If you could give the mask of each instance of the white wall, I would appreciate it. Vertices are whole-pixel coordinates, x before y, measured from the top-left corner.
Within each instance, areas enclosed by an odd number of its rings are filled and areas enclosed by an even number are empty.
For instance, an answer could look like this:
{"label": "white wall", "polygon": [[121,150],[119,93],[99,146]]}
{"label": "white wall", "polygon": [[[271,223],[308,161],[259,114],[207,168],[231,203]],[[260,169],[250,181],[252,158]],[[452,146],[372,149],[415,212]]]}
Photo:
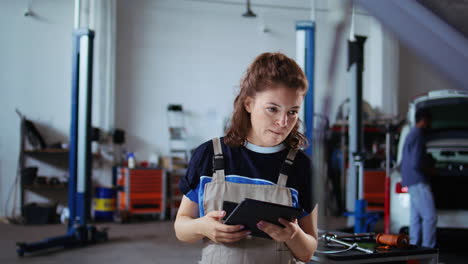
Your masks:
{"label": "white wall", "polygon": [[[263,1],[251,7],[258,16],[255,20],[240,17],[245,10],[244,1],[236,0],[221,4],[199,1],[169,0],[135,1],[118,1],[116,87],[116,126],[127,131],[127,149],[137,151],[137,158],[146,159],[150,153],[167,154],[168,143],[166,109],[167,103],[182,103],[188,112],[187,123],[192,147],[214,136],[222,135],[222,125],[232,108],[232,101],[242,74],[248,65],[259,53],[267,51],[281,51],[294,58],[295,52],[295,21],[310,18],[312,3],[308,0],[295,1],[286,4],[281,1]],[[0,216],[4,216],[4,204],[15,177],[19,147],[19,119],[14,111],[16,107],[37,124],[47,142],[68,141],[70,120],[71,55],[74,1],[48,0],[32,1],[32,10],[38,16],[25,18],[23,14],[28,1],[1,0],[0,5],[0,32],[5,33],[0,36],[1,49],[0,74],[0,118],[2,126],[0,141]],[[271,31],[266,34],[261,31],[263,24]],[[111,180],[106,176],[103,184]]]}
{"label": "white wall", "polygon": [[23,13],[27,6],[28,1],[2,0],[0,4],[0,55],[0,122],[1,126],[0,141],[0,215],[4,215],[4,207],[6,199],[15,178],[19,149],[20,120],[15,111],[16,107],[28,118],[35,121],[49,144],[56,141],[67,140],[70,123],[70,103],[72,29],[73,25],[73,1],[49,0],[33,1],[32,9],[37,16],[25,17]]}
{"label": "white wall", "polygon": [[409,49],[403,45],[400,45],[399,82],[399,95],[398,99],[399,105],[398,104],[399,113],[403,114],[405,118],[408,110],[408,103],[417,96],[431,91],[445,89],[462,89],[467,87],[457,87],[447,80],[446,77],[434,69],[432,65],[427,64],[425,60],[416,55]]}
{"label": "white wall", "polygon": [[[372,106],[380,109],[387,114],[394,115],[397,110],[394,106],[398,103],[393,101],[386,95],[390,89],[393,94],[397,89],[397,83],[393,80],[397,78],[398,56],[398,41],[391,36],[392,35],[383,29],[378,21],[363,10],[357,7],[355,10],[353,30],[355,35],[361,35],[367,37],[364,47],[363,99],[370,103]],[[324,108],[322,104],[324,95],[331,88],[328,84],[327,76],[335,34],[335,29],[338,19],[344,15],[337,12],[337,9],[342,2],[338,1],[329,1],[317,0],[315,5],[316,29],[316,79],[315,83],[316,89],[316,101],[315,112],[322,113]],[[337,60],[335,86],[333,87],[331,111],[328,116],[332,122],[335,120],[337,108],[350,94],[352,75],[347,71],[348,61],[348,47],[347,42],[350,30],[350,26],[348,25],[338,51],[340,56]]]}
{"label": "white wall", "polygon": [[[304,8],[282,8],[253,5],[252,9],[259,16],[255,19],[242,18],[241,14],[246,10],[244,4],[221,4],[208,1],[180,1],[169,0],[153,1],[118,1],[117,44],[117,78],[116,125],[127,130],[127,149],[137,152],[137,159],[147,159],[151,152],[168,154],[168,140],[166,108],[169,103],[181,103],[187,112],[186,121],[189,138],[189,146],[194,147],[215,136],[222,136],[224,120],[230,116],[233,101],[241,77],[247,67],[258,54],[268,51],[281,51],[292,57],[295,57],[295,21],[309,19],[311,13],[309,1],[294,1],[306,3]],[[270,33],[265,33],[260,30],[263,23],[269,29]]]}

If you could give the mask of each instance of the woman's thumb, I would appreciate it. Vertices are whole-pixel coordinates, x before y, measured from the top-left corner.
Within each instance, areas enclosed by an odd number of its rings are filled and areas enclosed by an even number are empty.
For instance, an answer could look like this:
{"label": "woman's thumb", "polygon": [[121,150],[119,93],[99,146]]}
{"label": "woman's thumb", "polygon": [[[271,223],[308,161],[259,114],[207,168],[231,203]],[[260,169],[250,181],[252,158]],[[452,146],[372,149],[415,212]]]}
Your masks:
{"label": "woman's thumb", "polygon": [[227,213],[223,210],[219,211],[212,211],[207,214],[207,216],[214,218],[218,220],[222,219],[225,215]]}

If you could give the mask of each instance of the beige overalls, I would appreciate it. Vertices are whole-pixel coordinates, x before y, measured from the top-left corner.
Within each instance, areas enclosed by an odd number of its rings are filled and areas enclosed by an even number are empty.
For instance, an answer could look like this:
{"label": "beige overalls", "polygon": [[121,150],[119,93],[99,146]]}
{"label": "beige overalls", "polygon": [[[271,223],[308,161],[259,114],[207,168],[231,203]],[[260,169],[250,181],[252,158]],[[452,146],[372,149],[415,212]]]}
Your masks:
{"label": "beige overalls", "polygon": [[[222,210],[223,201],[227,201],[239,203],[245,198],[249,198],[276,203],[289,206],[292,206],[292,199],[290,189],[286,187],[286,184],[288,176],[282,173],[279,174],[277,185],[267,185],[245,184],[236,183],[225,181],[224,166],[222,151],[219,137],[213,139],[214,155],[214,163],[222,166],[215,166],[215,171],[211,182],[205,185],[204,196],[204,206],[205,214],[214,210]],[[215,243],[205,238],[205,245],[202,252],[202,258],[199,263],[206,264],[204,263],[217,264],[221,263],[232,264],[253,264],[266,263],[270,264],[301,263],[295,260],[285,244],[268,239],[255,237],[249,237],[234,243]],[[288,154],[286,161],[291,166],[298,150],[291,150]]]}

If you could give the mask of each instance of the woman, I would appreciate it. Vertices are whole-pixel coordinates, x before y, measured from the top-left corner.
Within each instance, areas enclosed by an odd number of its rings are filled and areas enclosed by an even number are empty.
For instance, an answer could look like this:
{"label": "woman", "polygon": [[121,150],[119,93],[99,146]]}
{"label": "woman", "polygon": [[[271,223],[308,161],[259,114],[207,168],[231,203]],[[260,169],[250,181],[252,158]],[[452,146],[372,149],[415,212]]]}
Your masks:
{"label": "woman", "polygon": [[[180,182],[180,188],[184,194],[174,225],[178,239],[187,242],[194,242],[203,239],[205,243],[201,263],[293,263],[298,259],[305,262],[310,260],[317,246],[317,225],[316,208],[311,199],[310,159],[299,148],[306,146],[306,139],[299,131],[298,113],[307,89],[307,80],[302,70],[293,60],[280,53],[265,53],[258,56],[249,67],[241,83],[240,91],[234,102],[234,109],[230,126],[225,137],[204,143],[196,149],[190,162],[187,174]],[[245,198],[249,198],[302,208],[304,212],[300,218],[291,222],[284,219],[278,219],[285,228],[262,221],[257,224],[258,228],[268,234],[273,240],[249,236],[250,232],[239,225],[226,225],[221,222],[226,213],[222,207],[224,201],[240,203]]]}

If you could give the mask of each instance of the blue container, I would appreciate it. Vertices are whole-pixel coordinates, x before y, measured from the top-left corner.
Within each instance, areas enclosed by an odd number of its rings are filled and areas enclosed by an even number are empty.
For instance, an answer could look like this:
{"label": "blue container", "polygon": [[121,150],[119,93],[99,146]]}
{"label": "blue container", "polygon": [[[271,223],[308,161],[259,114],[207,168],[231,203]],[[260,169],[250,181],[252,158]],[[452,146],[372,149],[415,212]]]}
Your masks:
{"label": "blue container", "polygon": [[94,213],[94,219],[97,221],[113,221],[113,217],[116,206],[116,190],[112,188],[100,187],[95,187],[95,195],[93,203]]}

